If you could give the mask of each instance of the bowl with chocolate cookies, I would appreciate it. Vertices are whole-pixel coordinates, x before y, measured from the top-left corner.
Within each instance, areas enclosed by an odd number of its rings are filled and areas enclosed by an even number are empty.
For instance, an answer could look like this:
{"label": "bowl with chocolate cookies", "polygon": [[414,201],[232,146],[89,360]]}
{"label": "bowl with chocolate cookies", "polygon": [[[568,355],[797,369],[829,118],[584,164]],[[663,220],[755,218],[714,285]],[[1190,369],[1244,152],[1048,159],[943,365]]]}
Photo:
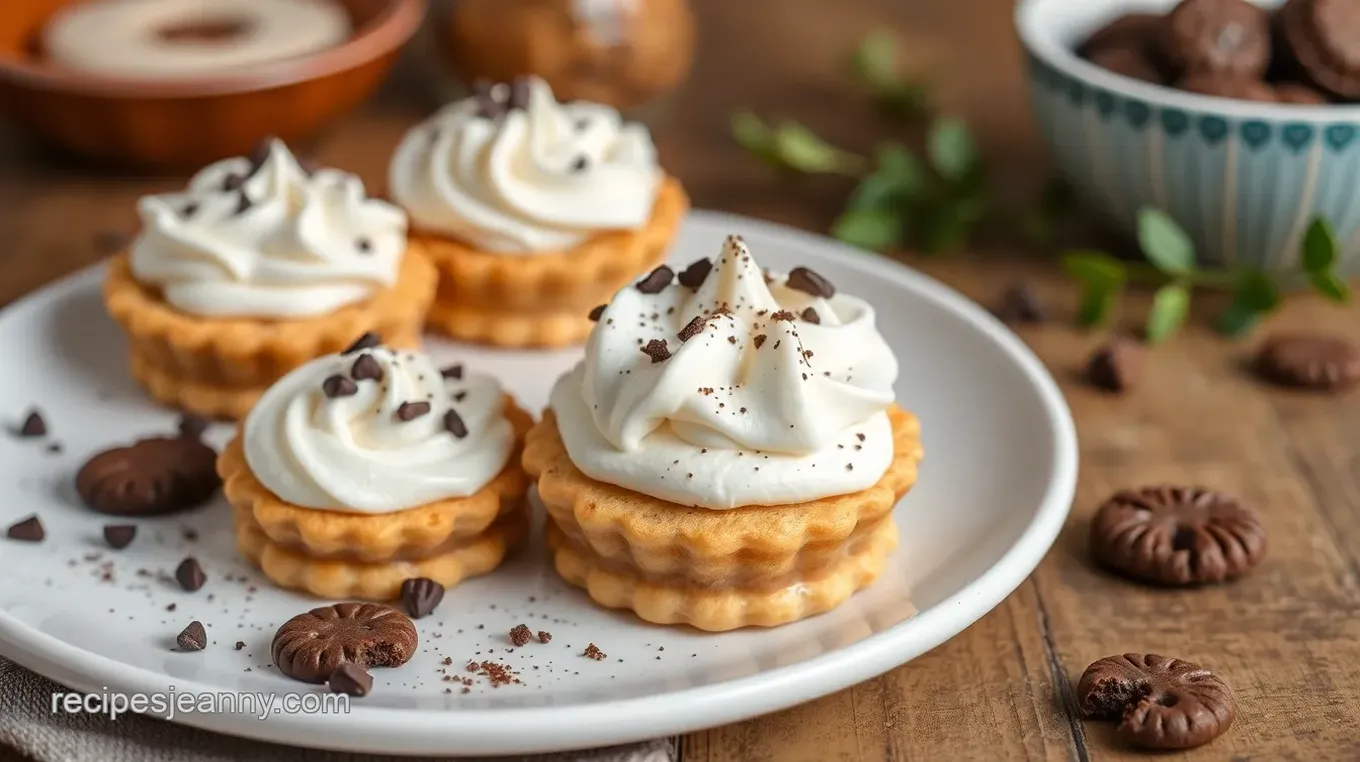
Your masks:
{"label": "bowl with chocolate cookies", "polygon": [[1021,0],[1015,20],[1025,49],[1030,95],[1038,125],[1058,167],[1098,209],[1122,227],[1133,230],[1139,209],[1150,206],[1167,211],[1193,236],[1202,266],[1249,265],[1275,270],[1296,267],[1300,240],[1313,218],[1327,217],[1341,242],[1340,267],[1353,274],[1360,268],[1360,0]]}

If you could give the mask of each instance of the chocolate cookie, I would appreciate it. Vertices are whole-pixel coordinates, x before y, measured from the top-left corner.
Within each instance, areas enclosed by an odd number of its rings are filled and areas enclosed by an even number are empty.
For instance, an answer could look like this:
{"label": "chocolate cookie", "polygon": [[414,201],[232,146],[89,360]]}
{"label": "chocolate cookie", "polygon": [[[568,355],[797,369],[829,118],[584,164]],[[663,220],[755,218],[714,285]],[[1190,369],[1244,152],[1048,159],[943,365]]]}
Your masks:
{"label": "chocolate cookie", "polygon": [[1270,85],[1258,79],[1232,74],[1202,72],[1189,74],[1174,85],[1179,89],[1195,93],[1239,100],[1274,103],[1278,101],[1276,90]]}
{"label": "chocolate cookie", "polygon": [[1163,53],[1176,72],[1187,74],[1207,72],[1261,78],[1270,64],[1271,50],[1270,21],[1268,12],[1246,0],[1182,0],[1165,19]]}
{"label": "chocolate cookie", "polygon": [[131,445],[112,449],[93,456],[77,473],[75,483],[77,492],[85,504],[97,512],[121,516],[150,516],[186,509],[203,503],[215,493],[222,482],[216,471],[216,452],[196,437],[182,436],[144,439]]}
{"label": "chocolate cookie", "polygon": [[1360,8],[1351,0],[1290,0],[1279,12],[1279,27],[1286,47],[1293,60],[1312,82],[1335,95],[1345,98],[1360,98]]}
{"label": "chocolate cookie", "polygon": [[1117,735],[1128,743],[1151,749],[1165,750],[1194,748],[1208,743],[1224,733],[1235,720],[1236,703],[1231,691],[1223,681],[1208,670],[1192,663],[1153,654],[1126,654],[1104,658],[1090,665],[1079,680],[1077,698],[1082,712],[1087,718],[1118,721]]}
{"label": "chocolate cookie", "polygon": [[1154,44],[1163,27],[1164,17],[1158,14],[1141,12],[1125,14],[1116,18],[1091,34],[1077,52],[1086,58],[1098,50],[1114,48],[1142,47]]}
{"label": "chocolate cookie", "polygon": [[1266,535],[1256,512],[1233,497],[1197,487],[1157,486],[1121,491],[1107,500],[1097,511],[1090,526],[1090,547],[1096,562],[1143,581],[1167,585],[1182,586],[1220,582],[1240,576],[1254,566],[1265,554]]}
{"label": "chocolate cookie", "polygon": [[1152,61],[1144,46],[1125,46],[1101,48],[1090,53],[1087,57],[1091,62],[1111,72],[1142,81],[1158,84],[1165,84],[1165,78],[1162,72]]}
{"label": "chocolate cookie", "polygon": [[273,662],[283,674],[304,682],[323,683],[343,664],[352,663],[365,668],[402,666],[414,653],[418,643],[417,631],[409,618],[392,608],[370,603],[340,603],[315,609],[286,621],[276,633],[272,645]]}
{"label": "chocolate cookie", "polygon": [[1321,105],[1329,103],[1327,95],[1321,91],[1308,85],[1297,83],[1283,83],[1274,85],[1276,100],[1281,103],[1304,105]]}
{"label": "chocolate cookie", "polygon": [[1345,338],[1319,333],[1300,332],[1277,334],[1266,339],[1258,349],[1255,366],[1259,374],[1268,380],[1285,386],[1323,391],[1337,391],[1351,387],[1360,379],[1360,346]]}

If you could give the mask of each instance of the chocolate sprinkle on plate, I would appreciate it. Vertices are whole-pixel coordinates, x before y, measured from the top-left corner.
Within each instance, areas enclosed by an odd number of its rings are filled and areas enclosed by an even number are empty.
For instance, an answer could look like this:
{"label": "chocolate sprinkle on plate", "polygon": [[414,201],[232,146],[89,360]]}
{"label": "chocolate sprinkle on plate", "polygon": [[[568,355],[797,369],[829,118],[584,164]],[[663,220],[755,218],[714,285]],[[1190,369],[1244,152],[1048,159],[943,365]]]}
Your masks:
{"label": "chocolate sprinkle on plate", "polygon": [[787,287],[816,297],[831,298],[836,292],[834,285],[824,277],[814,271],[804,267],[795,267],[789,274],[787,281]]}
{"label": "chocolate sprinkle on plate", "polygon": [[38,516],[33,515],[8,527],[6,535],[9,539],[26,542],[40,542],[45,539],[45,530]]}
{"label": "chocolate sprinkle on plate", "polygon": [[767,336],[764,334],[759,334],[754,337],[754,345],[756,349],[760,349],[767,340]]}
{"label": "chocolate sprinkle on plate", "polygon": [[333,399],[343,397],[352,396],[357,393],[358,388],[354,381],[341,375],[336,374],[325,379],[322,384],[322,390],[326,397]]}
{"label": "chocolate sprinkle on plate", "polygon": [[552,637],[550,633],[546,631],[539,631],[537,634],[538,641],[545,644],[550,642]]}
{"label": "chocolate sprinkle on plate", "polygon": [[642,352],[650,357],[652,364],[663,362],[671,357],[671,353],[668,348],[666,340],[662,339],[651,339],[645,346],[640,348]]}
{"label": "chocolate sprinkle on plate", "polygon": [[418,401],[414,402],[404,402],[399,405],[396,411],[396,417],[403,422],[408,422],[427,414],[431,411],[431,406],[429,402],[425,401]]}
{"label": "chocolate sprinkle on plate", "polygon": [[358,251],[366,254],[372,252],[372,242],[366,237],[360,237],[355,240],[355,246]]}
{"label": "chocolate sprinkle on plate", "polygon": [[241,651],[246,647],[246,643],[243,641],[237,641],[234,647],[236,651]]}
{"label": "chocolate sprinkle on plate", "polygon": [[351,369],[351,376],[355,381],[368,380],[381,381],[385,375],[380,363],[370,354],[362,354],[354,363]]}
{"label": "chocolate sprinkle on plate", "polygon": [[136,525],[107,525],[103,527],[103,536],[108,546],[114,549],[122,549],[131,544],[135,537],[137,529]]}
{"label": "chocolate sprinkle on plate", "polygon": [[1207,669],[1193,663],[1154,654],[1124,654],[1104,658],[1091,664],[1080,678],[1076,697],[1082,714],[1088,718],[1119,722],[1115,736],[1128,743],[1145,748],[1161,750],[1189,749],[1203,745],[1222,735],[1233,723],[1237,710],[1235,698],[1226,683]]}
{"label": "chocolate sprinkle on plate", "polygon": [[678,277],[679,283],[688,288],[695,290],[699,289],[707,278],[713,267],[712,261],[707,258],[702,258],[693,262],[682,271]]}
{"label": "chocolate sprinkle on plate", "polygon": [[525,624],[518,624],[510,630],[509,637],[514,646],[521,647],[527,644],[533,637],[532,631]]}
{"label": "chocolate sprinkle on plate", "polygon": [[795,319],[795,315],[791,312],[787,310],[780,310],[771,314],[770,318],[773,321],[787,321],[791,322]]}
{"label": "chocolate sprinkle on plate", "polygon": [[429,615],[435,610],[442,601],[445,594],[445,588],[437,582],[429,578],[422,577],[408,579],[403,582],[400,589],[400,596],[407,613],[414,619],[419,619]]}
{"label": "chocolate sprinkle on plate", "polygon": [[674,273],[668,266],[662,265],[653,270],[644,278],[636,283],[636,289],[645,294],[658,294],[670,285],[674,278]]}
{"label": "chocolate sprinkle on plate", "polygon": [[681,330],[677,335],[681,342],[685,342],[701,333],[706,323],[703,317],[696,316],[687,324]]}
{"label": "chocolate sprinkle on plate", "polygon": [[446,430],[455,437],[460,439],[468,436],[468,430],[465,423],[457,412],[451,409],[445,412],[443,423]]}
{"label": "chocolate sprinkle on plate", "polygon": [[803,310],[800,316],[806,322],[813,324],[820,324],[820,317],[812,306],[810,306]]}
{"label": "chocolate sprinkle on plate", "polygon": [[184,590],[188,592],[195,592],[202,588],[206,581],[206,575],[202,568],[195,558],[189,557],[183,560],[175,570],[175,578]]}
{"label": "chocolate sprinkle on plate", "polygon": [[365,349],[369,349],[381,346],[381,338],[376,332],[365,332],[351,345],[341,352],[342,355],[348,355]]}
{"label": "chocolate sprinkle on plate", "polygon": [[593,308],[588,315],[588,319],[592,322],[598,322],[602,316],[607,306],[606,304],[600,304]]}
{"label": "chocolate sprinkle on plate", "polygon": [[207,637],[204,625],[196,620],[189,623],[177,637],[176,642],[180,650],[188,652],[196,652],[203,651],[207,645]]}
{"label": "chocolate sprinkle on plate", "polygon": [[460,363],[443,368],[440,372],[442,378],[448,379],[461,380],[463,377],[463,367]]}
{"label": "chocolate sprinkle on plate", "polygon": [[571,165],[571,170],[578,173],[583,172],[589,167],[589,161],[587,157],[583,155],[576,158]]}
{"label": "chocolate sprinkle on plate", "polygon": [[45,436],[48,430],[44,419],[40,412],[36,410],[31,410],[27,415],[17,431],[18,437],[33,438]]}
{"label": "chocolate sprinkle on plate", "polygon": [[328,686],[332,693],[344,694],[357,697],[364,697],[370,693],[373,683],[373,677],[361,667],[351,662],[345,662],[332,672],[327,681]]}

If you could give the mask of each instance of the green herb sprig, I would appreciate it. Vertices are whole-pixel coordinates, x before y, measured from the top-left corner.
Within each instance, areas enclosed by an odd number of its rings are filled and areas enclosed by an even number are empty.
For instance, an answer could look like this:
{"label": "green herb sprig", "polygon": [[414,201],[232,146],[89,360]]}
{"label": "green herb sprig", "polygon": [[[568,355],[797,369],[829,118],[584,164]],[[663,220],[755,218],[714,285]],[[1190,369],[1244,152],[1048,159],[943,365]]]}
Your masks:
{"label": "green herb sprig", "polygon": [[1064,257],[1065,270],[1082,283],[1083,289],[1077,320],[1083,325],[1092,326],[1106,322],[1115,311],[1125,287],[1134,280],[1158,284],[1146,322],[1145,337],[1148,343],[1157,344],[1174,334],[1185,323],[1194,289],[1228,290],[1233,296],[1229,306],[1215,321],[1217,331],[1231,337],[1244,335],[1281,303],[1284,281],[1304,276],[1318,293],[1339,305],[1350,302],[1349,286],[1335,271],[1338,246],[1330,222],[1320,217],[1312,221],[1300,243],[1300,270],[1296,272],[1269,272],[1253,267],[1205,270],[1196,268],[1193,241],[1171,216],[1157,208],[1145,207],[1138,212],[1137,227],[1139,246],[1147,262],[1124,262],[1104,252],[1092,250],[1069,251]]}
{"label": "green herb sprig", "polygon": [[914,120],[924,120],[930,116],[932,109],[926,88],[923,83],[906,80],[900,78],[896,39],[888,30],[877,30],[865,37],[852,53],[849,60],[849,69],[852,76],[866,87],[883,108],[892,114]]}

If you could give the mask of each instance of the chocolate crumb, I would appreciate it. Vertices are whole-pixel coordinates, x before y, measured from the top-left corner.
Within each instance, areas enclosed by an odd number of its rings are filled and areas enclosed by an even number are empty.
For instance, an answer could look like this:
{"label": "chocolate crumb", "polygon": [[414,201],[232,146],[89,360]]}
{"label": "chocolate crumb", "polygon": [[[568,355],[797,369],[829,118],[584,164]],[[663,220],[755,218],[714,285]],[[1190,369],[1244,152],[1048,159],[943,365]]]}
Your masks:
{"label": "chocolate crumb", "polygon": [[531,630],[524,624],[519,624],[510,630],[509,635],[511,642],[517,647],[525,646],[533,637]]}
{"label": "chocolate crumb", "polygon": [[35,514],[8,527],[5,535],[10,539],[25,542],[41,542],[45,537],[45,530],[38,516]]}
{"label": "chocolate crumb", "polygon": [[795,319],[795,315],[791,312],[787,310],[780,310],[775,312],[770,316],[772,321],[792,321]]}
{"label": "chocolate crumb", "polygon": [[446,379],[463,380],[464,369],[462,364],[456,364],[440,369],[441,377]]}
{"label": "chocolate crumb", "polygon": [[585,650],[582,655],[593,660],[601,661],[607,658],[607,654],[601,651],[594,643],[590,643]]}
{"label": "chocolate crumb", "polygon": [[458,439],[462,439],[468,435],[468,430],[465,423],[459,414],[454,409],[449,409],[445,414],[443,419],[444,427],[448,432]]}
{"label": "chocolate crumb", "polygon": [[677,335],[681,342],[685,342],[701,333],[705,324],[705,320],[701,317],[695,316]]}
{"label": "chocolate crumb", "polygon": [[866,435],[862,433],[856,433],[855,435],[857,439],[861,442],[864,442],[866,439]]}
{"label": "chocolate crumb", "polygon": [[766,341],[768,337],[764,334],[759,334],[754,337],[754,345],[756,349],[761,348]]}
{"label": "chocolate crumb", "polygon": [[243,641],[237,641],[234,647],[236,651],[241,651],[246,647],[246,643]]}
{"label": "chocolate crumb", "polygon": [[679,274],[678,279],[681,285],[694,290],[699,289],[707,278],[713,267],[713,263],[708,258],[702,258],[693,262]]}
{"label": "chocolate crumb", "polygon": [[33,438],[45,436],[48,432],[46,423],[40,412],[35,409],[31,409],[28,413],[21,425],[17,430],[17,436],[24,438]]}
{"label": "chocolate crumb", "polygon": [[653,270],[644,278],[636,283],[636,287],[642,294],[657,294],[669,286],[674,278],[674,272],[668,266],[662,265]]}
{"label": "chocolate crumb", "polygon": [[362,253],[370,253],[372,250],[372,244],[369,238],[360,236],[355,241],[355,246],[358,251]]}
{"label": "chocolate crumb", "polygon": [[537,636],[539,642],[545,644],[550,642],[552,637],[550,632],[544,631],[538,631]]}
{"label": "chocolate crumb", "polygon": [[728,343],[733,345],[737,344],[737,340],[735,336],[729,336],[727,339]]}
{"label": "chocolate crumb", "polygon": [[185,591],[194,592],[202,588],[206,581],[206,575],[200,565],[194,557],[188,557],[183,560],[176,569],[174,576],[177,581]]}
{"label": "chocolate crumb", "polygon": [[384,372],[380,363],[370,354],[363,354],[356,360],[351,368],[351,375],[354,380],[370,380],[381,381],[384,377]]}
{"label": "chocolate crumb", "polygon": [[177,610],[177,603],[170,603],[165,607],[165,611],[169,612],[173,612]]}
{"label": "chocolate crumb", "polygon": [[103,536],[107,544],[114,549],[122,549],[130,545],[135,537],[137,528],[135,525],[120,524],[122,525],[105,525],[103,528]]}
{"label": "chocolate crumb", "polygon": [[650,357],[653,364],[659,363],[669,359],[672,353],[668,349],[666,340],[662,339],[651,339],[645,346],[641,348],[642,352]]}
{"label": "chocolate crumb", "polygon": [[419,401],[415,402],[404,402],[399,405],[396,411],[396,417],[401,421],[408,422],[427,414],[431,411],[431,406],[429,402],[425,401]]}
{"label": "chocolate crumb", "polygon": [[835,295],[836,291],[834,285],[824,277],[814,271],[804,267],[796,267],[789,273],[787,284],[789,288],[817,297],[830,298]]}
{"label": "chocolate crumb", "polygon": [[607,306],[606,304],[600,304],[593,308],[588,315],[588,319],[592,322],[598,322],[602,316]]}
{"label": "chocolate crumb", "polygon": [[371,690],[373,683],[373,678],[363,667],[353,662],[344,662],[331,673],[327,681],[329,687],[332,693],[338,693],[358,697],[366,696]]}
{"label": "chocolate crumb", "polygon": [[207,644],[206,632],[202,623],[196,620],[190,623],[176,638],[176,642],[181,651],[196,652],[204,650]]}
{"label": "chocolate crumb", "polygon": [[820,324],[820,318],[819,316],[813,307],[809,306],[800,315],[803,320],[812,324]]}

